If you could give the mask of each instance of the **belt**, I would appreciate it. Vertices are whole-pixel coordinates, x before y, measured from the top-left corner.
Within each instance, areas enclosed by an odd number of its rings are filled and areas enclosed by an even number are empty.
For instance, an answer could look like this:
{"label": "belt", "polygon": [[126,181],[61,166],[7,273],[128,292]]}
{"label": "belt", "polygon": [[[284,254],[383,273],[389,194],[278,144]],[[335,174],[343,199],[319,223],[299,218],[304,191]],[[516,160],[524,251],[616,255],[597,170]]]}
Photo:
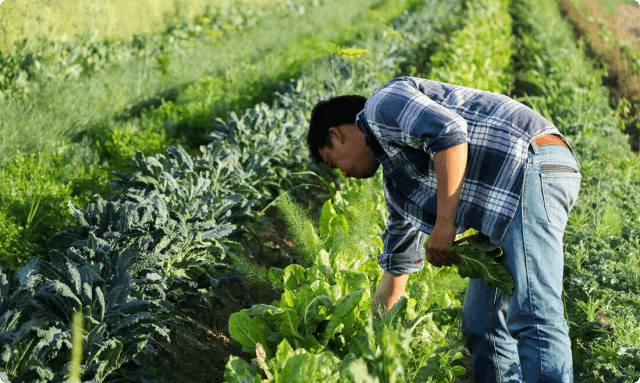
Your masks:
{"label": "belt", "polygon": [[538,147],[548,145],[559,145],[564,147],[570,150],[570,149],[563,139],[556,135],[552,134],[545,134],[533,138]]}

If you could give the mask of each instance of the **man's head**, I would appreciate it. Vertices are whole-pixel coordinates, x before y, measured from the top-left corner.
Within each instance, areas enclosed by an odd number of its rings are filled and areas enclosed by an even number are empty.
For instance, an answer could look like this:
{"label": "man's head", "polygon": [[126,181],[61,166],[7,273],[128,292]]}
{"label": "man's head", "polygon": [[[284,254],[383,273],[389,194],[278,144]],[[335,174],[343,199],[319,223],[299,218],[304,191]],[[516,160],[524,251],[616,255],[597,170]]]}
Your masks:
{"label": "man's head", "polygon": [[319,102],[314,108],[312,112],[307,142],[311,157],[318,163],[324,162],[331,167],[340,169],[347,177],[366,178],[373,176],[380,165],[369,147],[365,144],[363,132],[359,130],[355,123],[357,114],[363,109],[367,98],[358,95],[336,96],[328,100]]}

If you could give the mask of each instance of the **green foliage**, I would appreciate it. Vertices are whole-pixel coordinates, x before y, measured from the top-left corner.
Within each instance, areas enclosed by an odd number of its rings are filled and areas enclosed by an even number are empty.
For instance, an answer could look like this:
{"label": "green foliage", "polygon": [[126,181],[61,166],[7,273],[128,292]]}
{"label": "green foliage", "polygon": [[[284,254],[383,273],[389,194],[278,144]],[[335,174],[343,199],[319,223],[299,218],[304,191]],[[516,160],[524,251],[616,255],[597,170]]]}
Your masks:
{"label": "green foliage", "polygon": [[[335,379],[334,374],[339,373],[340,381],[367,382],[431,381],[465,372],[449,364],[461,356],[450,351],[461,347],[458,341],[451,342],[451,337],[455,337],[460,306],[450,291],[445,291],[429,305],[428,281],[422,280],[409,287],[407,297],[401,300],[379,320],[374,323],[371,314],[373,287],[381,275],[375,257],[382,249],[380,238],[372,233],[379,233],[384,222],[382,191],[380,176],[369,180],[350,182],[323,206],[320,222],[320,237],[327,240],[319,241],[314,232],[311,246],[302,251],[312,256],[312,248],[316,253],[315,259],[304,267],[294,264],[281,271],[272,268],[269,273],[275,281],[279,278],[284,290],[281,300],[271,305],[260,304],[233,314],[229,323],[231,336],[243,345],[243,351],[253,353],[259,343],[263,346],[275,377],[269,381],[278,381],[278,370],[300,362],[281,358],[275,350],[292,347],[297,353],[312,353],[316,358],[329,352],[340,361],[313,379]],[[289,213],[293,235],[308,236],[310,231],[295,229],[314,226],[297,205],[288,200],[284,205],[287,210],[298,210]],[[232,382],[236,374],[252,380],[253,374],[246,363],[232,359],[227,366],[225,378]],[[427,363],[430,369],[417,371],[422,362]],[[364,230],[360,226],[366,224],[370,229]],[[300,241],[301,248],[309,241]],[[410,380],[414,376],[420,380]]]}
{"label": "green foliage", "polygon": [[[42,147],[41,162],[48,165],[40,167],[37,176],[45,178],[53,187],[44,188],[36,220],[64,223],[69,221],[65,202],[70,198],[82,206],[96,193],[107,197],[115,190],[108,186],[110,171],[125,173],[135,170],[130,161],[136,149],[152,156],[173,145],[181,145],[195,156],[199,146],[213,139],[209,134],[220,118],[227,120],[230,111],[236,111],[246,128],[257,126],[260,121],[251,123],[246,120],[255,116],[243,111],[263,101],[271,102],[279,97],[275,91],[284,92],[290,78],[299,74],[302,68],[319,56],[336,48],[327,41],[339,43],[377,34],[383,22],[397,16],[410,2],[395,2],[391,5],[368,0],[355,3],[343,4],[336,18],[320,17],[336,7],[330,2],[317,2],[303,11],[293,3],[273,5],[292,8],[281,14],[291,17],[264,20],[268,15],[246,8],[239,15],[250,14],[260,22],[235,20],[228,25],[245,24],[254,32],[228,31],[223,39],[207,35],[206,25],[225,17],[236,17],[236,13],[223,16],[212,14],[196,21],[195,29],[202,28],[202,32],[183,38],[166,37],[179,48],[153,49],[157,36],[139,36],[133,40],[142,53],[120,60],[114,57],[112,63],[70,82],[48,78],[39,84],[36,77],[32,83],[39,90],[23,97],[11,96],[0,102],[3,117],[0,121],[0,150],[4,155],[0,160],[10,174],[20,171],[13,162],[16,150],[31,154]],[[64,226],[38,227],[37,235],[31,236],[23,233],[29,213],[9,200],[0,213],[4,218],[0,232],[0,249],[10,252],[6,265],[22,266],[30,255],[44,257],[43,241]],[[170,57],[167,76],[156,76],[160,71],[153,63],[156,54]],[[11,194],[17,194],[21,204],[36,202],[26,186],[13,188]],[[52,211],[42,206],[49,198],[62,201]],[[369,6],[377,5],[381,20],[367,14]],[[70,188],[70,194],[62,199],[56,189]],[[356,27],[351,21],[354,17],[360,20]],[[299,120],[304,113],[305,107],[297,114]],[[172,33],[181,29],[177,25]]]}
{"label": "green foliage", "polygon": [[319,250],[320,241],[312,224],[308,218],[299,209],[289,195],[285,192],[278,197],[278,207],[282,212],[294,237],[299,239],[298,247],[299,251],[303,256],[307,263],[311,263]]}
{"label": "green foliage", "polygon": [[[239,252],[238,245],[227,239],[235,224],[258,213],[254,207],[265,207],[285,181],[295,185],[293,176],[304,151],[303,135],[308,107],[324,95],[316,90],[325,86],[326,77],[308,77],[290,84],[272,106],[261,104],[218,124],[212,134],[212,142],[196,157],[179,147],[172,147],[164,154],[146,157],[140,152],[134,152],[133,175],[119,174],[114,186],[120,191],[107,200],[98,196],[84,208],[69,202],[69,207],[78,224],[76,228],[59,232],[48,240],[49,255],[43,260],[35,259],[18,271],[8,268],[6,280],[11,282],[3,292],[3,313],[0,336],[3,340],[1,369],[9,371],[8,378],[18,381],[60,380],[69,370],[71,329],[69,325],[73,311],[83,310],[87,333],[86,353],[80,364],[84,379],[151,379],[142,372],[127,372],[131,364],[147,366],[156,352],[147,341],[151,335],[168,337],[169,312],[177,304],[206,303],[215,297],[211,290],[204,295],[199,291],[242,281],[243,277],[228,266],[215,263],[229,254]],[[332,301],[321,298],[309,307],[305,330],[319,333],[313,347],[325,347],[336,342],[346,348],[342,337],[350,335],[353,330],[344,328],[344,323],[357,322],[362,296],[370,297],[370,287],[362,271],[336,269],[337,275],[318,273],[308,278],[332,278],[329,294],[323,289],[313,290],[326,285],[300,286],[303,290],[294,294],[321,292]],[[300,317],[292,296],[272,320],[278,321],[276,336],[296,338],[301,331],[295,325]],[[280,273],[292,289],[307,277],[297,268]],[[56,340],[51,349],[56,355],[35,353],[34,345],[43,343],[42,336]],[[417,33],[404,45],[393,45],[399,61],[420,37]],[[379,273],[371,259],[374,255],[362,253],[358,263],[368,272]],[[369,244],[364,249],[376,250],[380,243],[365,235],[359,242]],[[348,61],[337,62],[334,74],[347,75]],[[354,81],[352,88],[372,90],[374,85]],[[17,310],[29,301],[37,301],[29,312]],[[387,61],[385,71],[397,68],[397,62]],[[352,260],[344,256],[334,267]],[[116,153],[126,148],[124,144],[112,148]],[[264,343],[270,352],[274,350],[268,338]],[[333,202],[348,210],[349,204]],[[334,76],[333,81],[344,84]]]}
{"label": "green foliage", "polygon": [[46,239],[41,233],[51,233],[60,228],[71,225],[73,221],[66,211],[66,203],[72,196],[72,191],[69,183],[62,183],[50,176],[50,171],[65,172],[60,168],[56,169],[57,162],[52,163],[44,162],[38,157],[27,157],[19,156],[11,167],[0,170],[0,218],[0,252],[1,266],[17,266],[25,263],[27,259],[42,248]]}
{"label": "green foliage", "polygon": [[34,91],[38,89],[37,81],[43,79],[52,79],[73,80],[82,75],[87,76],[109,67],[122,65],[131,59],[155,57],[161,73],[166,75],[169,62],[168,52],[183,52],[195,38],[205,39],[218,38],[256,25],[258,21],[273,17],[285,17],[304,13],[306,7],[320,6],[320,2],[311,0],[299,0],[288,4],[276,2],[260,9],[256,13],[257,7],[246,7],[240,4],[232,7],[209,7],[207,14],[197,18],[195,22],[184,20],[168,29],[162,34],[135,35],[129,40],[98,39],[96,34],[88,34],[81,41],[63,42],[51,40],[44,34],[33,40],[25,39],[16,43],[14,49],[0,52],[0,97],[6,97],[18,93]]}
{"label": "green foliage", "polygon": [[442,48],[431,57],[432,68],[429,77],[439,81],[447,82],[505,94],[509,93],[512,85],[512,70],[510,63],[512,52],[512,37],[511,18],[508,12],[510,1],[506,0],[496,1],[477,0],[468,2],[464,17],[468,19],[468,26],[454,32],[448,41],[443,44]]}

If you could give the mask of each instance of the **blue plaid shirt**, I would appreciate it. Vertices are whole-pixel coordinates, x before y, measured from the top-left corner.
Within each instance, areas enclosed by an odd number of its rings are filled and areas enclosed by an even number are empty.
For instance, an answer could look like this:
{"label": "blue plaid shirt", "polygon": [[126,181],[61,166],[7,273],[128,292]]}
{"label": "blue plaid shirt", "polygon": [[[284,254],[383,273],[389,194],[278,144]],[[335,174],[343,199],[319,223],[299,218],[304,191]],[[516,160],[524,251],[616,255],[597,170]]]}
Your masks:
{"label": "blue plaid shirt", "polygon": [[561,134],[553,124],[528,107],[504,95],[419,78],[399,77],[387,83],[373,93],[356,119],[357,125],[365,134],[365,140],[383,167],[385,198],[389,214],[386,228],[383,234],[384,249],[378,260],[382,268],[396,274],[405,274],[420,270],[424,263],[415,264],[426,235],[431,233],[436,222],[437,204],[437,187],[433,156],[438,151],[469,142],[468,166],[455,216],[457,233],[473,228],[494,239],[502,239],[514,215],[519,202],[528,160],[528,147],[533,137],[543,134]]}

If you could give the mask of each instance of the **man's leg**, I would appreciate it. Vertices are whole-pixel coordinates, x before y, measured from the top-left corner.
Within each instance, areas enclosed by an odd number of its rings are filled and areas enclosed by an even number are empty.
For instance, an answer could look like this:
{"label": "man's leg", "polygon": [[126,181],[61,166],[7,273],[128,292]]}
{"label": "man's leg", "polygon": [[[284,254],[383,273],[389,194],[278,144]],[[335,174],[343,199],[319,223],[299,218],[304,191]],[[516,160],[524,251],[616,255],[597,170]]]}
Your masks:
{"label": "man's leg", "polygon": [[522,375],[516,340],[510,334],[507,327],[507,316],[510,299],[506,294],[496,288],[490,287],[481,279],[471,279],[465,295],[463,311],[463,324],[465,335],[465,341],[471,353],[474,379],[476,383],[510,382],[515,383],[522,382]]}
{"label": "man's leg", "polygon": [[546,146],[541,148],[534,147],[530,152],[529,168],[525,182],[524,193],[515,216],[502,242],[491,241],[503,248],[505,254],[503,262],[513,275],[516,283],[514,295],[509,297],[489,287],[481,280],[470,280],[463,311],[463,323],[465,330],[465,339],[472,354],[476,382],[515,382],[522,381],[520,370],[528,383],[541,382],[573,382],[570,341],[561,298],[563,262],[562,238],[569,211],[575,201],[579,187],[579,173],[563,172],[572,167],[577,170],[577,164],[568,150],[557,146]]}
{"label": "man's leg", "polygon": [[509,229],[504,246],[508,248],[514,244],[518,247],[509,250],[522,253],[518,257],[507,257],[508,268],[518,273],[520,279],[525,278],[526,286],[522,285],[512,299],[507,320],[509,330],[517,342],[524,378],[528,383],[545,382],[573,382],[573,371],[571,347],[562,298],[562,286],[564,262],[563,237],[569,213],[578,196],[580,181],[580,175],[577,163],[568,149],[554,144],[538,148],[535,143],[530,151],[529,165],[523,196],[520,235]]}

